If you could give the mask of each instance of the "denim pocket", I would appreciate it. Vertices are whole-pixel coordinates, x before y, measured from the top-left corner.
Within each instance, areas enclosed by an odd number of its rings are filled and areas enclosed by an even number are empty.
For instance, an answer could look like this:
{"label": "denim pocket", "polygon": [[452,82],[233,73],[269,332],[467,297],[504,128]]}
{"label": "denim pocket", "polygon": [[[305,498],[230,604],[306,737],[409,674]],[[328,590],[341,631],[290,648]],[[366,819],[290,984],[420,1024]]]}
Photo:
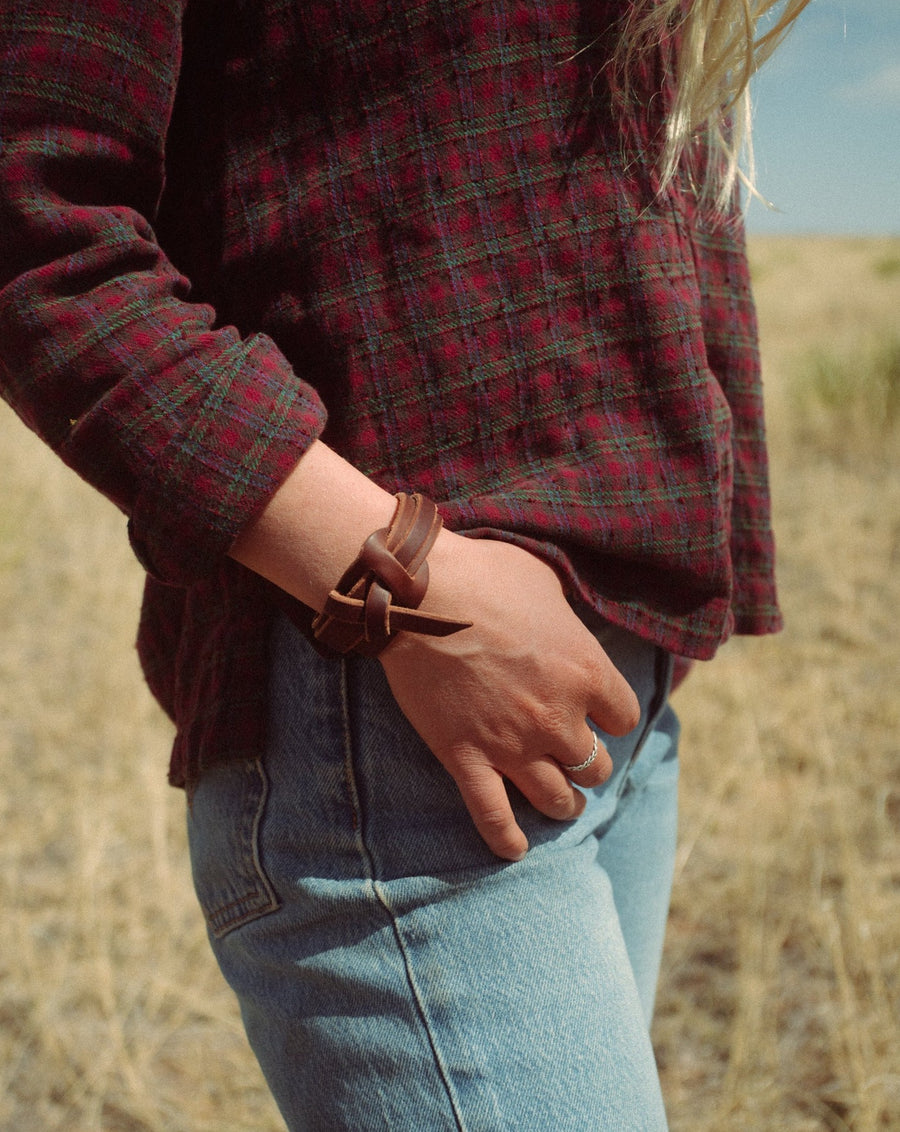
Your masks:
{"label": "denim pocket", "polygon": [[262,763],[257,760],[228,763],[206,770],[192,797],[188,812],[188,833],[194,886],[211,934],[219,939],[235,928],[277,909],[280,903],[262,867],[259,852],[259,831],[268,793],[268,781]]}

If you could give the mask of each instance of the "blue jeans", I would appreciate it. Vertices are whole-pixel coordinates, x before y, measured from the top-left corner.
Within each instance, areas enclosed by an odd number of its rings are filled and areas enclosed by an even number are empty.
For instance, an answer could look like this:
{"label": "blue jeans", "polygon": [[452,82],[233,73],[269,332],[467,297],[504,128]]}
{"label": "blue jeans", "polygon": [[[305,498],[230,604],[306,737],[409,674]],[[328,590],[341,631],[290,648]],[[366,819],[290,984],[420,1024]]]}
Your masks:
{"label": "blue jeans", "polygon": [[678,724],[666,701],[672,663],[662,651],[600,621],[591,627],[642,700],[642,725],[624,740],[605,737],[616,768],[609,782],[590,792],[585,812],[570,824],[547,820],[512,789],[514,807],[532,848],[520,863],[495,859],[477,835],[451,778],[426,749],[394,703],[378,660],[325,661],[286,620],[273,639],[270,739],[259,760],[213,768],[202,777],[190,807],[189,832],[195,883],[219,965],[238,996],[248,1036],[290,1130],[524,1132],[661,1132],[666,1123],[648,1030],[667,914],[675,846]]}

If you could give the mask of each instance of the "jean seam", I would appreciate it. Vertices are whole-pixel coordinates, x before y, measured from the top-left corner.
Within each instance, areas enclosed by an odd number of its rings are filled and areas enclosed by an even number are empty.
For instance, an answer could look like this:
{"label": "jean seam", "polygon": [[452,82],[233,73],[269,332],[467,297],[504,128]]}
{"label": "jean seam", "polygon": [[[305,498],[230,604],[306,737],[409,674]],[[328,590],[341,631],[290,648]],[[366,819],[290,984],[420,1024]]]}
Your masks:
{"label": "jean seam", "polygon": [[[236,899],[217,906],[206,913],[207,922],[213,936],[219,940],[235,929],[277,910],[281,905],[262,864],[259,851],[259,839],[260,827],[269,792],[269,782],[260,758],[247,763],[244,773],[249,774],[255,771],[259,781],[259,797],[251,820],[246,824],[246,815],[242,815],[240,823],[249,825],[248,836],[241,832],[240,863],[242,868],[252,872],[258,885],[258,889],[243,893]],[[246,909],[242,914],[233,915],[231,909]]]}
{"label": "jean seam", "polygon": [[346,781],[355,818],[356,837],[368,887],[372,896],[388,918],[401,960],[410,995],[430,1048],[438,1076],[444,1088],[457,1132],[466,1132],[466,1127],[449,1073],[439,1052],[436,1035],[432,1031],[422,994],[415,978],[410,957],[397,919],[386,892],[376,878],[374,854],[366,842],[365,833],[365,821],[355,774],[352,713],[350,699],[350,683],[347,660],[341,659],[341,692]]}

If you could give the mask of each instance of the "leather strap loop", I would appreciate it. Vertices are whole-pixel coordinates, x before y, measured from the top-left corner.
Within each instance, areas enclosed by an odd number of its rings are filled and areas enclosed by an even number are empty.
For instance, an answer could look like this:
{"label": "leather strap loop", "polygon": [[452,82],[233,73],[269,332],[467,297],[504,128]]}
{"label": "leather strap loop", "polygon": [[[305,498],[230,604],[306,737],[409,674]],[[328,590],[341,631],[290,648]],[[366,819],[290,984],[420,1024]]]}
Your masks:
{"label": "leather strap loop", "polygon": [[364,604],[364,624],[366,640],[371,642],[390,639],[390,619],[391,593],[377,582],[373,582],[369,587]]}
{"label": "leather strap loop", "polygon": [[395,600],[413,608],[418,607],[424,597],[428,582],[428,570],[427,561],[422,561],[418,569],[414,571],[404,567],[400,560],[388,550],[383,537],[383,532],[379,531],[370,536],[363,545],[360,555],[360,562],[383,583]]}
{"label": "leather strap loop", "polygon": [[376,531],[366,539],[358,555],[329,595],[322,613],[314,619],[312,629],[315,642],[325,650],[339,654],[355,651],[366,655],[377,656],[397,632],[403,631],[445,636],[470,626],[470,622],[417,612],[427,590],[429,575],[426,558],[443,525],[435,504],[423,495],[399,493],[396,511],[389,527]]}

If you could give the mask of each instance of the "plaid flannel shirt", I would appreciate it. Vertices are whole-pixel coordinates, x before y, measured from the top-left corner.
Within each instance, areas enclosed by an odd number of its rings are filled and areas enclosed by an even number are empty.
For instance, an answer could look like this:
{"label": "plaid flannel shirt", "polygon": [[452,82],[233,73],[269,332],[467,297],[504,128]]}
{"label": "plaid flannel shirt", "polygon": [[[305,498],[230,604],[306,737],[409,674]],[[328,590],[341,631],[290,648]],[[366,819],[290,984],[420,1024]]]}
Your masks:
{"label": "plaid flannel shirt", "polygon": [[420,489],[436,499],[450,528],[515,541],[554,562],[573,593],[612,620],[684,656],[709,657],[728,634],[777,629],[756,329],[740,223],[707,224],[686,182],[659,197],[650,171],[666,90],[622,131],[603,92],[606,33],[622,2],[547,0],[23,0],[0,7],[0,375],[6,399],[69,465],[123,508],[136,552],[149,572],[138,645],[150,686],[178,725],[170,779],[184,785],[215,760],[255,755],[264,739],[268,632],[277,604],[267,584],[229,559],[226,552],[317,435],[389,490]]}

